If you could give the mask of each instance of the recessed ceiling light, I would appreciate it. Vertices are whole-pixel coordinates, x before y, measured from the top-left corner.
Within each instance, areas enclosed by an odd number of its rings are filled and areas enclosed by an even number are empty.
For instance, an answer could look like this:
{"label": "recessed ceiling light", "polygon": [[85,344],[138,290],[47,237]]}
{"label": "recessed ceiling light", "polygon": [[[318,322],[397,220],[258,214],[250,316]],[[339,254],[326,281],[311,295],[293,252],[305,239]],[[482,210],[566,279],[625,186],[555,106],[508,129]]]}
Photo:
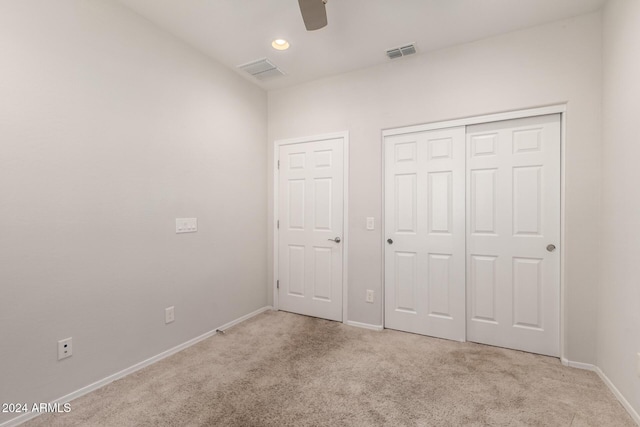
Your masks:
{"label": "recessed ceiling light", "polygon": [[289,42],[283,39],[275,39],[272,43],[272,47],[277,50],[287,50],[290,46]]}

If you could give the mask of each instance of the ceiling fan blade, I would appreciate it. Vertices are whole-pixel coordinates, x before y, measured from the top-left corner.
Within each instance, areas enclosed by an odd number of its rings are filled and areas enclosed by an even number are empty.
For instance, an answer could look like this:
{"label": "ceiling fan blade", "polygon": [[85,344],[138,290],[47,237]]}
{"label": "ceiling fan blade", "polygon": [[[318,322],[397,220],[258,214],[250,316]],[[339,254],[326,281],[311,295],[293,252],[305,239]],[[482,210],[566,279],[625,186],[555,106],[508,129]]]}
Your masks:
{"label": "ceiling fan blade", "polygon": [[325,3],[323,0],[298,0],[301,13],[307,30],[310,31],[316,30],[325,27],[327,24],[327,19]]}

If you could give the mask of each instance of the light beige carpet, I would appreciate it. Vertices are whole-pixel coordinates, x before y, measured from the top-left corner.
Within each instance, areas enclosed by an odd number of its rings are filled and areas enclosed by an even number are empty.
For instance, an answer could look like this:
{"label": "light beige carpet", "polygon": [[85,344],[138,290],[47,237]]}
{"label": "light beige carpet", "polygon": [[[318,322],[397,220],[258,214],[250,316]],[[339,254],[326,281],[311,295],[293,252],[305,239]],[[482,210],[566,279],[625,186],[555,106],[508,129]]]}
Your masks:
{"label": "light beige carpet", "polygon": [[72,411],[67,414],[47,414],[28,422],[26,426],[461,426],[634,426],[633,421],[595,373],[562,366],[558,359],[470,343],[459,343],[389,330],[375,332],[317,319],[281,312],[267,312],[140,371],[72,402]]}

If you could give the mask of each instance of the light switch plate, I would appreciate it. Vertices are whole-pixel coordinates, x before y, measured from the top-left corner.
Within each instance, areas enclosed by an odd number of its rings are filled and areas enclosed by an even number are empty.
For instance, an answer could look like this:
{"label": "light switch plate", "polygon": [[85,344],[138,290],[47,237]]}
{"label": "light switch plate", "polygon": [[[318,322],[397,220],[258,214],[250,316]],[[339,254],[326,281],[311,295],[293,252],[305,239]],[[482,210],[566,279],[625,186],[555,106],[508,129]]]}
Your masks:
{"label": "light switch plate", "polygon": [[172,323],[175,319],[175,313],[174,306],[170,306],[165,309],[165,323],[167,324]]}
{"label": "light switch plate", "polygon": [[367,217],[366,220],[366,229],[369,230],[374,230],[374,217]]}
{"label": "light switch plate", "polygon": [[197,218],[176,218],[176,233],[192,233],[197,232]]}

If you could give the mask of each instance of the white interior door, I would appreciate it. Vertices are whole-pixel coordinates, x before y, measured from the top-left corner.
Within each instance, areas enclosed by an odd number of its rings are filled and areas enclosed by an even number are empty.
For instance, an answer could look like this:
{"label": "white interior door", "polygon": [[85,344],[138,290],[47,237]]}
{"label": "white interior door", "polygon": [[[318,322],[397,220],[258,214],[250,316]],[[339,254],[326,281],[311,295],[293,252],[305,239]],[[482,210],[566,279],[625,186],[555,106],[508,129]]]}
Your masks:
{"label": "white interior door", "polygon": [[344,138],[283,145],[279,147],[278,206],[279,227],[278,232],[278,303],[281,310],[333,320],[342,321],[343,219],[343,193],[344,167],[343,150]]}
{"label": "white interior door", "polygon": [[385,137],[385,250],[385,327],[400,330],[461,341],[465,339],[465,156],[465,127],[445,129]]}
{"label": "white interior door", "polygon": [[560,244],[560,114],[469,126],[467,132],[467,338],[471,341],[559,357]]}

